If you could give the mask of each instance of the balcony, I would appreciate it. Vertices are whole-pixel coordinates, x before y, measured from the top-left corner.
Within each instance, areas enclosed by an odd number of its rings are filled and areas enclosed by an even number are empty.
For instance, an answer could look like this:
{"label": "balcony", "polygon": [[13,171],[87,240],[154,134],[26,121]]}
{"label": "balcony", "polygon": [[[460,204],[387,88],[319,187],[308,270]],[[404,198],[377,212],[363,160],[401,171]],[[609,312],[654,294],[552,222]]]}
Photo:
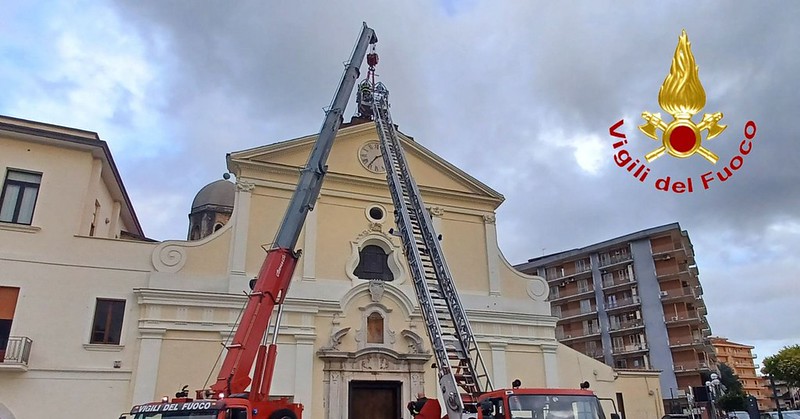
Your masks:
{"label": "balcony", "polygon": [[612,351],[614,355],[628,354],[646,351],[648,350],[647,345],[643,343],[644,344],[629,345],[621,346],[617,346],[613,347]]}
{"label": "balcony", "polygon": [[589,351],[585,352],[585,355],[596,359],[600,359],[604,358],[604,353],[600,350],[595,350],[593,351]]}
{"label": "balcony", "polygon": [[657,269],[656,276],[659,281],[664,280],[676,278],[681,276],[685,276],[689,274],[688,266],[684,264],[677,265],[679,266],[674,266],[664,267],[660,269]]}
{"label": "balcony", "polygon": [[556,339],[562,342],[567,342],[576,340],[588,337],[596,336],[600,334],[600,329],[596,327],[594,328],[584,329],[561,333],[556,333]]}
{"label": "balcony", "polygon": [[704,339],[687,337],[680,339],[669,339],[669,346],[672,348],[690,348],[696,346],[702,346],[706,344]]}
{"label": "balcony", "polygon": [[648,367],[643,364],[637,365],[627,365],[627,363],[624,367],[620,366],[615,366],[615,369],[628,370],[649,370],[652,369]]}
{"label": "balcony", "polygon": [[670,245],[664,245],[652,248],[653,258],[659,260],[668,260],[675,257],[682,255],[687,255],[682,243],[677,242]]}
{"label": "balcony", "polygon": [[586,278],[591,277],[592,270],[590,266],[585,268],[582,270],[577,270],[569,272],[565,270],[549,269],[545,271],[545,278],[548,282],[561,280],[582,278]]}
{"label": "balcony", "polygon": [[679,324],[687,324],[701,321],[699,317],[696,312],[687,312],[676,315],[669,316],[665,314],[665,321],[668,326],[671,326]]}
{"label": "balcony", "polygon": [[569,293],[565,292],[559,292],[553,296],[552,292],[548,301],[555,302],[566,301],[577,298],[590,296],[594,294],[594,290],[590,287],[583,288],[579,288],[572,290],[574,291]]}
{"label": "balcony", "polygon": [[627,307],[632,307],[640,305],[640,300],[638,296],[616,299],[606,302],[606,310],[609,311],[626,308]]}
{"label": "balcony", "polygon": [[695,372],[706,371],[710,370],[708,362],[692,361],[687,362],[678,362],[674,363],[674,370],[676,373],[689,372]]}
{"label": "balcony", "polygon": [[558,320],[566,320],[585,316],[590,315],[596,315],[597,311],[595,307],[583,308],[567,310],[555,311],[552,314],[560,318]]}
{"label": "balcony", "polygon": [[662,301],[679,300],[686,300],[690,301],[696,299],[696,297],[691,288],[683,288],[677,289],[664,291],[660,291],[660,296]]}
{"label": "balcony", "polygon": [[8,340],[7,346],[1,363],[0,364],[0,370],[7,370],[28,371],[28,364],[32,343],[31,339],[27,337],[11,336]]}
{"label": "balcony", "polygon": [[599,260],[599,264],[601,268],[607,268],[611,266],[632,261],[631,255],[627,253],[621,253],[612,255],[606,254],[601,254]]}
{"label": "balcony", "polygon": [[610,280],[608,279],[603,279],[602,284],[602,288],[605,290],[612,288],[628,285],[628,286],[632,285],[636,283],[635,279],[632,277],[623,277],[621,278],[615,278]]}
{"label": "balcony", "polygon": [[638,328],[644,327],[642,319],[633,320],[618,322],[616,323],[612,322],[609,327],[611,333],[633,329]]}

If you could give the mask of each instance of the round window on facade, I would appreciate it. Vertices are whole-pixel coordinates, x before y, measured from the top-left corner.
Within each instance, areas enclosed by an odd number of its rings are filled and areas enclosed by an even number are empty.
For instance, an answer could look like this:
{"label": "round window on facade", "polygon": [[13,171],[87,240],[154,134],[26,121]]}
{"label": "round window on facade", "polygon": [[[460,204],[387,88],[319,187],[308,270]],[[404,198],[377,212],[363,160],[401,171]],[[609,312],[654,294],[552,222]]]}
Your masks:
{"label": "round window on facade", "polygon": [[386,210],[380,205],[375,204],[370,206],[366,210],[366,215],[369,220],[373,222],[384,222],[386,215]]}

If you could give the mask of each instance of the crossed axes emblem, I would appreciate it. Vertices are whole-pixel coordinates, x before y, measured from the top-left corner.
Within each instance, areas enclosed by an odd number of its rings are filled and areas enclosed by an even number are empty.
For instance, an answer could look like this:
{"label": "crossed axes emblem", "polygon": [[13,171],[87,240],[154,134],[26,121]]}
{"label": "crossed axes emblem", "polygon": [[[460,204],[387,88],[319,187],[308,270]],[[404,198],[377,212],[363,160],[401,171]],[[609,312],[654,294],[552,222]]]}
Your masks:
{"label": "crossed axes emblem", "polygon": [[[718,123],[723,117],[723,113],[704,114],[702,121],[697,125],[687,116],[682,115],[668,124],[662,120],[660,113],[642,112],[642,118],[647,122],[639,126],[640,130],[649,137],[657,141],[659,140],[657,130],[662,131],[662,145],[644,156],[647,162],[651,162],[666,152],[676,157],[687,157],[696,152],[714,164],[719,160],[718,156],[701,145],[701,133],[705,130],[709,131],[705,140],[710,140],[724,131],[727,126]],[[695,139],[690,142],[692,133]]]}

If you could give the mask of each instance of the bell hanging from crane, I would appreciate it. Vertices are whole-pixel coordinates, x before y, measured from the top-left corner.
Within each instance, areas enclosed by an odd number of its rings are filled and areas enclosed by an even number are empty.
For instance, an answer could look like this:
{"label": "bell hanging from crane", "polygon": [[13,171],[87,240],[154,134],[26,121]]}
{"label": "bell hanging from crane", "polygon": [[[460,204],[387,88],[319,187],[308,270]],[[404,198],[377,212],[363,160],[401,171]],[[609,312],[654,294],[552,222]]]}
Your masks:
{"label": "bell hanging from crane", "polygon": [[375,85],[375,67],[379,61],[379,57],[375,50],[375,44],[371,44],[371,52],[366,55],[366,58],[368,66],[368,71],[364,80],[359,83],[356,97],[358,108],[358,114],[356,118],[370,121],[374,120],[372,112],[373,94],[373,89]]}

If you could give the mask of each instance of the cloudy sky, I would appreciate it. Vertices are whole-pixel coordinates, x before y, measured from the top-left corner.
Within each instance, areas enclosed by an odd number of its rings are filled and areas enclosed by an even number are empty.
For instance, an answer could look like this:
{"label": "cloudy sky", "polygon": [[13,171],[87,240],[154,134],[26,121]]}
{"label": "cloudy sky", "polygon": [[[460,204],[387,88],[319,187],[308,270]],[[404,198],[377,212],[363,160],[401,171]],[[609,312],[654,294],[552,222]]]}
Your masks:
{"label": "cloudy sky", "polygon": [[[392,91],[393,117],[400,129],[436,153],[505,195],[498,217],[500,247],[511,262],[583,246],[650,227],[678,221],[689,233],[696,253],[713,333],[754,346],[760,358],[800,340],[798,268],[800,264],[800,154],[797,149],[800,105],[800,2],[737,2],[502,2],[473,0],[333,2],[80,0],[42,3],[0,0],[4,11],[0,16],[0,114],[95,131],[108,141],[147,235],[160,240],[185,238],[189,207],[196,191],[225,173],[225,153],[316,132],[363,20],[369,22],[379,36],[379,77]],[[687,30],[708,100],[701,113],[723,112],[727,131],[703,145],[721,158],[715,166],[698,155],[685,159],[664,156],[646,165],[651,170],[644,183],[616,165],[609,128],[621,119],[628,153],[639,159],[659,145],[636,130],[642,111],[657,112],[672,120],[658,105],[658,90],[667,75],[681,29]],[[754,121],[758,129],[740,168],[724,183],[716,179],[704,190],[699,176],[708,171],[722,171],[738,153],[746,122]],[[693,178],[694,192],[681,194],[655,190],[655,180],[668,175],[674,180]]]}

